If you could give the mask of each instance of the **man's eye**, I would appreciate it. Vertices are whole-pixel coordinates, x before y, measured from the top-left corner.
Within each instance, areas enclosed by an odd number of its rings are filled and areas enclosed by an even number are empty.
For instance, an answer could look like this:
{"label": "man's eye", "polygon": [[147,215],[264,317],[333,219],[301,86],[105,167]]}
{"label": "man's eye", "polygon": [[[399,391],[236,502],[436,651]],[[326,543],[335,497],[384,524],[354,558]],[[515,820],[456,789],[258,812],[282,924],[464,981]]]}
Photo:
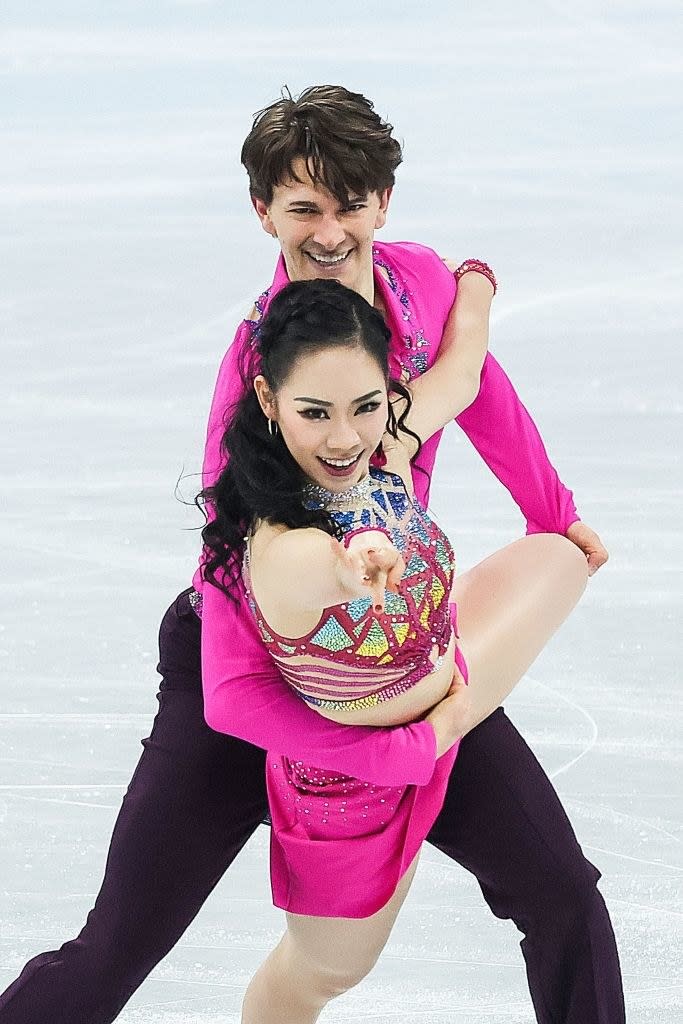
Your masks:
{"label": "man's eye", "polygon": [[354,203],[356,204],[351,204],[347,207],[345,207],[343,212],[357,212],[366,208],[366,203]]}

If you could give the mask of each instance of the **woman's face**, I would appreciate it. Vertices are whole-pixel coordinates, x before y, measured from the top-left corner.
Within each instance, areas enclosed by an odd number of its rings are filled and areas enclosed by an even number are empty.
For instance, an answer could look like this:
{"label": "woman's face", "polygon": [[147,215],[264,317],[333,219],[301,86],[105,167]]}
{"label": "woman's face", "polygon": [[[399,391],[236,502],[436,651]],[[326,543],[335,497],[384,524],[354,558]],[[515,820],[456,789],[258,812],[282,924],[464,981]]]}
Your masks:
{"label": "woman's face", "polygon": [[388,411],[386,384],[382,370],[374,358],[359,345],[324,349],[299,359],[275,395],[271,393],[263,377],[256,377],[255,386],[263,412],[276,421],[285,443],[306,476],[313,482],[333,491],[343,491],[367,475],[370,458],[380,442],[386,426]]}

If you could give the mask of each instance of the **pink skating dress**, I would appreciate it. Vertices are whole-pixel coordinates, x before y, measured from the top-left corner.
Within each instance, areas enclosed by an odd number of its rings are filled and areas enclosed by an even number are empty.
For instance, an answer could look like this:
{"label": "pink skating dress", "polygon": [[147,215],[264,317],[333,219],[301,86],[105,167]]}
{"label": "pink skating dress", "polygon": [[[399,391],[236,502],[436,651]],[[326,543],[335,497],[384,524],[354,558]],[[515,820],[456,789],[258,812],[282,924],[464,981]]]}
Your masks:
{"label": "pink skating dress", "polygon": [[[310,705],[349,712],[349,725],[353,725],[353,710],[370,707],[408,690],[442,663],[454,630],[455,607],[448,602],[455,567],[453,551],[447,537],[416,502],[409,497],[400,477],[371,467],[370,476],[349,492],[351,508],[325,506],[347,536],[365,528],[382,529],[402,554],[407,566],[397,593],[386,592],[385,613],[376,614],[368,597],[326,609],[317,625],[307,635],[294,640],[278,635],[265,621],[251,591],[248,550],[245,554],[243,575],[249,603],[265,645],[288,684]],[[267,751],[266,772],[271,818],[271,881],[274,904],[292,913],[328,917],[364,918],[385,906],[431,828],[441,808],[458,748],[457,744],[436,762],[435,772],[427,785],[384,786],[288,758],[283,751]],[[310,501],[319,500],[322,489],[310,488]],[[436,665],[428,657],[437,644],[439,655]],[[455,658],[466,679],[466,668],[458,651]],[[316,658],[315,663],[299,664],[299,657]]]}

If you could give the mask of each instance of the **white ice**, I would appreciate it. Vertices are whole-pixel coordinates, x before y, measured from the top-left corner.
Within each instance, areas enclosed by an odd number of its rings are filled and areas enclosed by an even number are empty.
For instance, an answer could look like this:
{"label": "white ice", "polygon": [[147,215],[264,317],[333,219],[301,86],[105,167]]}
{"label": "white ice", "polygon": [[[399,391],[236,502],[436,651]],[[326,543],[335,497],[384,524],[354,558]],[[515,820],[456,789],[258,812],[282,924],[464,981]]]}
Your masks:
{"label": "white ice", "polygon": [[[447,3],[241,5],[198,0],[106,4],[5,1],[0,42],[0,216],[2,502],[0,652],[3,674],[0,713],[0,989],[14,978],[27,958],[76,935],[95,896],[118,805],[156,711],[156,628],[167,603],[189,582],[198,545],[198,517],[174,498],[176,479],[189,499],[197,488],[204,424],[215,373],[236,321],[270,278],[275,252],[250,210],[238,152],[253,112],[273,99],[285,81],[295,91],[318,82],[341,82],[370,96],[406,141],[386,238],[421,240],[456,259],[477,255],[493,264],[500,278],[492,345],[539,424],[561,477],[573,488],[582,516],[606,539],[612,560],[591,582],[582,604],[508,703],[508,710],[556,783],[586,853],[599,866],[621,953],[630,1024],[673,1024],[680,1016],[680,758],[677,691],[681,610],[681,356],[681,6],[673,0]],[[471,876],[429,848],[385,955],[369,980],[328,1009],[320,1020],[350,1024],[530,1024],[533,1018],[515,926],[492,918]],[[119,1019],[126,1024],[208,1024],[237,1020],[243,987],[283,925],[268,896],[266,829],[260,828],[179,944],[137,992]],[[522,517],[455,427],[443,443],[432,505],[456,543],[462,568],[520,534]]]}

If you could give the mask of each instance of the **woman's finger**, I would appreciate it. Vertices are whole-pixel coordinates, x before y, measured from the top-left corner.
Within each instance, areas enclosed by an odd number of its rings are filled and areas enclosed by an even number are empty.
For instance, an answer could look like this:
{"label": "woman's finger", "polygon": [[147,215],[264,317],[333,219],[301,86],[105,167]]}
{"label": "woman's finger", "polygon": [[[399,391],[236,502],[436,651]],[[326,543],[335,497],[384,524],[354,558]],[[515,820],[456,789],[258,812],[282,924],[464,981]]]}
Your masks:
{"label": "woman's finger", "polygon": [[402,577],[405,570],[405,563],[403,558],[399,553],[392,567],[390,568],[387,579],[387,589],[398,593],[398,585]]}
{"label": "woman's finger", "polygon": [[363,565],[363,582],[369,587],[373,609],[377,612],[384,611],[384,602],[387,577],[387,571],[378,564],[382,560],[375,556],[379,553],[369,550],[362,554],[361,558]]}
{"label": "woman's finger", "polygon": [[371,585],[371,589],[373,608],[375,612],[380,613],[384,611],[387,576],[386,572],[381,571],[377,571],[372,580]]}

